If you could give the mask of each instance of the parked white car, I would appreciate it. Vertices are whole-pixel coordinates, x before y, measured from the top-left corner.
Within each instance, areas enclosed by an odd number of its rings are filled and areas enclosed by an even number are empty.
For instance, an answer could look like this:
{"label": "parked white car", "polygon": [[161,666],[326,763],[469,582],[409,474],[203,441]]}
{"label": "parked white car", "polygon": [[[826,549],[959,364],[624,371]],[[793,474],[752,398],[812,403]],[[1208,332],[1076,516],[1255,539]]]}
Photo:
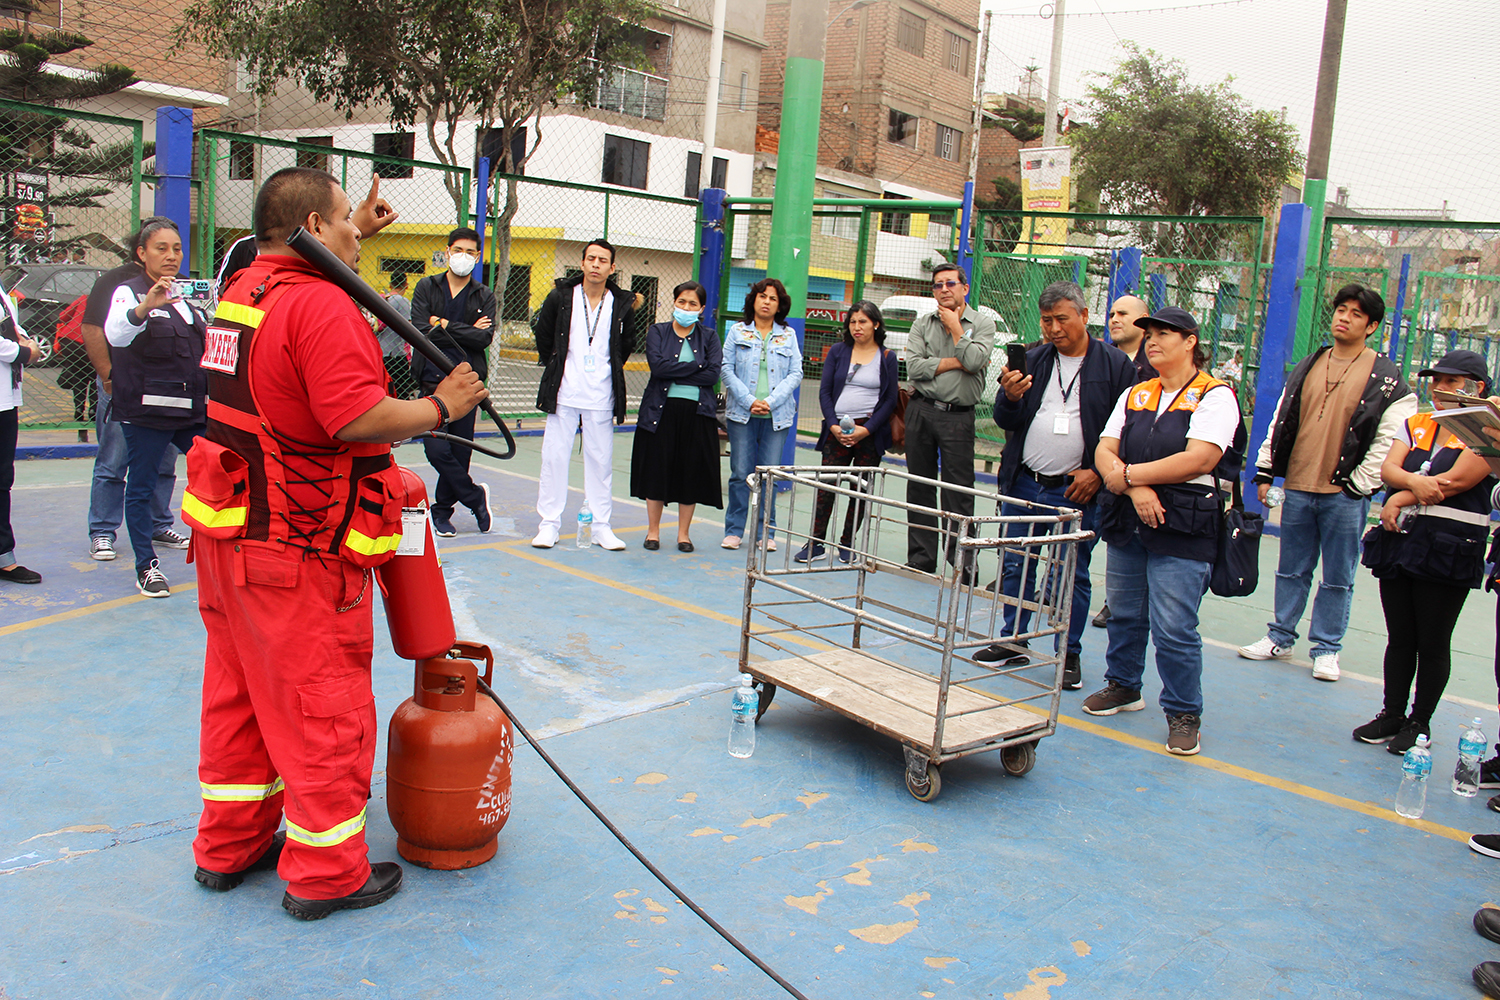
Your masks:
{"label": "parked white car", "polygon": [[[936,311],[936,301],[929,296],[898,295],[889,297],[879,304],[884,319],[887,325],[886,347],[896,352],[898,359],[904,360],[908,339],[908,331],[889,329],[889,323],[894,322],[909,323],[919,317]],[[990,376],[997,375],[1005,359],[1005,346],[1017,339],[997,312],[988,306],[975,306],[977,311],[993,320],[997,329],[996,343],[989,370]]]}

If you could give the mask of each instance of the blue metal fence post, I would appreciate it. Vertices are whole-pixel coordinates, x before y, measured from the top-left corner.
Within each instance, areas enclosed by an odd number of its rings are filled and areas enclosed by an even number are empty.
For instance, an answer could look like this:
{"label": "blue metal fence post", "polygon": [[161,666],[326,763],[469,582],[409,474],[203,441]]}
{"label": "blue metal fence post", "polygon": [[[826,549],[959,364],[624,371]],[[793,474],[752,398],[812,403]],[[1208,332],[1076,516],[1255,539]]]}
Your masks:
{"label": "blue metal fence post", "polygon": [[[475,207],[476,231],[478,235],[478,260],[483,263],[486,240],[485,234],[488,223],[488,200],[490,173],[490,158],[481,156],[478,161]],[[491,276],[493,282],[495,276]]]}
{"label": "blue metal fence post", "polygon": [[1388,356],[1391,360],[1400,362],[1401,340],[1411,260],[1411,254],[1403,254],[1395,309],[1391,324],[1391,332]]}
{"label": "blue metal fence post", "polygon": [[970,236],[972,220],[974,193],[974,181],[965,181],[960,220],[960,230],[957,244],[956,263],[963,269],[964,273],[970,275],[972,285],[972,254]]}
{"label": "blue metal fence post", "polygon": [[[1294,349],[1301,295],[1300,280],[1305,269],[1312,209],[1307,205],[1295,203],[1283,205],[1278,226],[1274,258],[1268,288],[1265,322],[1255,392],[1255,404],[1243,479],[1252,478],[1255,472],[1254,456],[1269,433],[1286,379],[1286,365]],[[1245,501],[1247,509],[1259,513],[1262,508],[1254,491],[1247,491]]]}
{"label": "blue metal fence post", "polygon": [[[1107,290],[1107,297],[1105,305],[1107,319],[1108,310],[1119,297],[1126,294],[1136,294],[1139,288],[1144,250],[1134,247],[1127,247],[1111,252],[1111,268]],[[1107,320],[1104,324],[1104,338],[1107,343],[1111,341]]]}
{"label": "blue metal fence post", "polygon": [[708,328],[720,333],[722,340],[722,328],[717,319],[718,301],[727,257],[725,253],[724,234],[725,201],[728,193],[723,189],[707,188],[700,192],[703,222],[700,237],[700,252],[697,279],[707,290],[707,300],[704,304],[703,321]]}
{"label": "blue metal fence post", "polygon": [[190,108],[158,107],[156,124],[156,163],[159,176],[154,202],[154,214],[172,219],[177,225],[183,244],[181,272],[186,274],[190,260],[192,155],[193,151],[193,114]]}
{"label": "blue metal fence post", "polygon": [[1159,273],[1149,274],[1147,281],[1148,294],[1146,298],[1150,312],[1154,314],[1167,304],[1167,298],[1166,275]]}

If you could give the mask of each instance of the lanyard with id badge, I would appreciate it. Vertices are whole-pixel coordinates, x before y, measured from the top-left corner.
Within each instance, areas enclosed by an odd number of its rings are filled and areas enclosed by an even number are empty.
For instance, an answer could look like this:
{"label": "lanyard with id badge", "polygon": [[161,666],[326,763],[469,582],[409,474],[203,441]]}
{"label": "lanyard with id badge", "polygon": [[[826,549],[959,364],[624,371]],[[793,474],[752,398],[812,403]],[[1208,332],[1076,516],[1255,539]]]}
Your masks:
{"label": "lanyard with id badge", "polygon": [[589,309],[587,296],[580,286],[580,291],[585,317],[585,325],[588,336],[588,346],[584,355],[584,368],[586,372],[591,374],[596,371],[597,361],[594,349],[594,343],[599,323],[602,318],[602,312],[607,300],[605,296],[609,294],[607,290],[601,297],[599,306],[592,319],[589,318]]}
{"label": "lanyard with id badge", "polygon": [[1059,355],[1056,364],[1058,387],[1063,399],[1063,411],[1054,414],[1053,429],[1054,435],[1065,436],[1070,435],[1070,421],[1066,408],[1071,395],[1077,384],[1082,370],[1081,361],[1067,387],[1063,388],[1062,379],[1062,369],[1061,356]]}

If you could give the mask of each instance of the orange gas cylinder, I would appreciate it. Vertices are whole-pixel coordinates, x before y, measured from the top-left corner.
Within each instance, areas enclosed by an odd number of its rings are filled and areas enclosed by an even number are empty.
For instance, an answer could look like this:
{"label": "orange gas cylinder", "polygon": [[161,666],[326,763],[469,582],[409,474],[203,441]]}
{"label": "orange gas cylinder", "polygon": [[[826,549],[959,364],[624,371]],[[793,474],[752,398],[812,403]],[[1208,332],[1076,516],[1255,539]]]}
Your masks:
{"label": "orange gas cylinder", "polygon": [[376,570],[393,646],[399,658],[416,660],[444,656],[454,643],[455,633],[450,605],[427,510],[428,500],[424,483],[413,471],[402,467],[400,471],[407,491],[403,517],[403,537],[395,555]]}
{"label": "orange gas cylinder", "polygon": [[[398,851],[403,858],[423,867],[446,870],[474,867],[488,861],[497,851],[497,835],[510,816],[512,737],[509,721],[491,698],[478,693],[478,671],[473,660],[460,658],[430,658],[417,662],[415,694],[396,709],[389,726],[387,777],[387,805],[389,818],[398,835]],[[487,646],[461,642],[452,651],[456,656],[484,658],[484,683],[489,684],[494,657]]]}

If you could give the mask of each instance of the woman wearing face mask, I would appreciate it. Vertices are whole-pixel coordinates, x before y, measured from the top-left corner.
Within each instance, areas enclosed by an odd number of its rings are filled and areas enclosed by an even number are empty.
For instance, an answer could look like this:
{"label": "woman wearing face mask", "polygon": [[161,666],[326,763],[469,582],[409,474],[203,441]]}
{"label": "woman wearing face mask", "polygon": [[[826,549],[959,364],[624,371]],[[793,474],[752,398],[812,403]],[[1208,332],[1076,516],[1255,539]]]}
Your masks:
{"label": "woman wearing face mask", "polygon": [[[737,549],[746,530],[749,504],[748,476],[759,466],[779,465],[786,436],[796,419],[796,390],[801,384],[803,360],[796,334],[784,322],[792,304],[784,286],[778,279],[764,278],[752,285],[745,298],[743,321],[732,326],[723,344],[727,431],[729,438],[731,471],[722,548]],[[775,494],[768,490],[762,492],[761,501],[768,506],[770,537],[763,540],[766,550],[775,550]],[[759,534],[757,526],[752,526],[752,536]]]}
{"label": "woman wearing face mask", "polygon": [[[897,359],[894,352],[885,349],[886,334],[880,309],[870,301],[857,302],[846,315],[842,342],[832,345],[824,361],[819,397],[824,424],[818,444],[824,466],[849,467],[877,467],[891,442],[890,418],[896,406],[898,387]],[[829,521],[836,500],[833,493],[821,490],[817,496],[810,541],[793,557],[796,562],[808,563],[822,555]],[[840,542],[839,560],[849,562],[857,520],[863,521],[863,503],[849,503]],[[843,426],[846,417],[853,422],[847,433]]]}
{"label": "woman wearing face mask", "polygon": [[[1431,737],[1431,719],[1450,676],[1452,634],[1469,591],[1483,584],[1492,480],[1487,463],[1435,421],[1432,412],[1409,417],[1380,469],[1389,491],[1381,509],[1381,524],[1366,532],[1362,560],[1378,579],[1389,642],[1384,657],[1384,706],[1374,719],[1352,731],[1355,738],[1373,744],[1388,742],[1389,753],[1404,754],[1422,734]],[[1449,351],[1436,366],[1419,372],[1435,389],[1481,396],[1491,383],[1482,357],[1472,350]],[[1436,410],[1453,408],[1453,404],[1434,401]]]}
{"label": "woman wearing face mask", "polygon": [[665,505],[678,504],[677,549],[682,552],[695,551],[688,532],[697,503],[722,508],[715,395],[713,389],[721,373],[721,345],[716,335],[700,321],[707,290],[696,281],[687,281],[674,287],[673,321],[651,325],[646,335],[646,353],[651,375],[642,397],[633,444],[631,467],[631,496],[646,500],[649,524],[643,547],[653,551],[660,549],[660,524]]}

